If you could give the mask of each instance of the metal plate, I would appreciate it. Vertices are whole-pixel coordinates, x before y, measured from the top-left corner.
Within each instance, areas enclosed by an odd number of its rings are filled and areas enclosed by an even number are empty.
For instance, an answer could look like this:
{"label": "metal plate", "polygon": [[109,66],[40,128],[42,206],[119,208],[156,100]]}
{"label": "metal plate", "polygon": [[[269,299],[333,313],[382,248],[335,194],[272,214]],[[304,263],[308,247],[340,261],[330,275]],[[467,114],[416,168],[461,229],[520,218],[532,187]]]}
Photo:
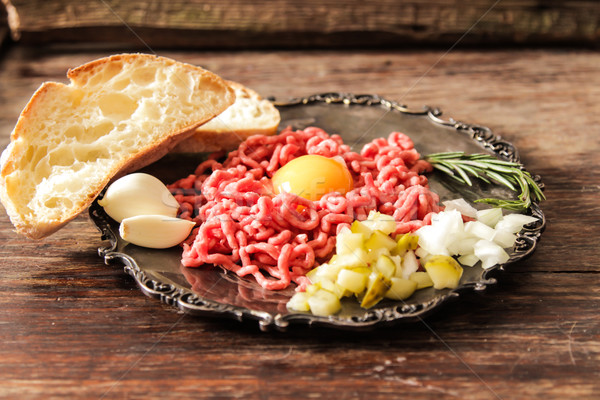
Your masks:
{"label": "metal plate", "polygon": [[[319,317],[306,313],[289,312],[285,304],[294,291],[293,287],[280,291],[269,291],[262,288],[252,279],[241,278],[220,268],[187,268],[180,265],[181,249],[155,250],[143,248],[125,242],[118,236],[118,226],[95,201],[90,208],[90,216],[110,245],[99,249],[99,254],[107,263],[115,261],[125,264],[125,272],[132,276],[145,294],[192,314],[234,318],[238,320],[256,319],[263,330],[273,329],[284,330],[295,324],[318,325],[343,329],[367,329],[395,323],[416,321],[435,310],[444,302],[458,298],[461,292],[472,290],[481,291],[497,281],[491,275],[506,265],[525,258],[533,252],[545,226],[545,217],[535,202],[527,212],[538,219],[521,231],[507,263],[485,270],[478,266],[465,268],[459,287],[454,290],[435,290],[431,288],[421,290],[405,301],[383,301],[370,310],[363,310],[354,299],[345,299],[341,313],[328,317]],[[281,113],[281,127],[291,126],[298,128],[317,126],[332,134],[340,134],[355,152],[376,137],[386,136],[393,131],[400,131],[411,137],[421,155],[445,151],[463,151],[467,153],[489,153],[510,161],[519,161],[519,156],[513,145],[502,140],[485,127],[442,119],[440,111],[426,107],[416,111],[374,95],[358,95],[327,93],[275,103]],[[429,177],[430,187],[444,200],[462,197],[469,201],[483,197],[514,198],[514,194],[504,187],[484,184],[467,187],[450,181],[446,177],[432,173]],[[145,169],[168,183],[192,173],[205,154],[171,155]],[[534,177],[539,186],[543,187],[539,177]]]}

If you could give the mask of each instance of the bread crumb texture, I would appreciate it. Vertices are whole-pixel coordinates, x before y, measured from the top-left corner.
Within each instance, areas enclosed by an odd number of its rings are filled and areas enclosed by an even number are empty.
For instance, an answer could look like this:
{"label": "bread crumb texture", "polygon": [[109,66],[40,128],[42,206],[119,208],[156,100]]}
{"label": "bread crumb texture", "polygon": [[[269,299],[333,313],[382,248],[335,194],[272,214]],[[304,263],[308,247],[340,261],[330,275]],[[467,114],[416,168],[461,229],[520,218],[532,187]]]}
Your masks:
{"label": "bread crumb texture", "polygon": [[200,152],[229,151],[233,149],[250,136],[259,134],[264,135],[272,135],[276,133],[280,122],[280,114],[277,108],[268,100],[262,99],[257,92],[236,82],[227,81],[228,85],[234,90],[236,98],[234,103],[222,113],[207,123],[197,127],[194,135],[179,143],[172,151],[177,152]]}
{"label": "bread crumb texture", "polygon": [[175,146],[175,137],[198,126],[222,112],[234,101],[234,93],[219,77],[200,68],[161,57],[139,54],[114,56],[94,61],[69,71],[70,85],[47,81],[38,89],[22,113],[11,136],[11,142],[2,155],[2,201],[18,231],[32,237],[43,236],[57,229],[88,206],[112,177],[124,168],[153,161],[168,150],[160,151],[161,146]]}

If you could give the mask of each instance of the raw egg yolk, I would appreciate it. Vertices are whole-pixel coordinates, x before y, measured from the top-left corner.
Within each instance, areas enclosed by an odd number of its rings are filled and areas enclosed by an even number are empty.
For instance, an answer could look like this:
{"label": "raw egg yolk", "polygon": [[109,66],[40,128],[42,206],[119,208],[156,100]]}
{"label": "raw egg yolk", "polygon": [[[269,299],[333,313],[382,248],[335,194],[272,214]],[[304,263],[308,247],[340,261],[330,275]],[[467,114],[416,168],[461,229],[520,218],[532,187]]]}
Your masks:
{"label": "raw egg yolk", "polygon": [[273,176],[272,181],[274,192],[278,194],[285,192],[292,193],[312,201],[318,200],[324,195],[331,192],[337,192],[343,195],[353,189],[353,179],[342,157],[330,158],[318,155],[305,155],[292,160],[279,169]]}

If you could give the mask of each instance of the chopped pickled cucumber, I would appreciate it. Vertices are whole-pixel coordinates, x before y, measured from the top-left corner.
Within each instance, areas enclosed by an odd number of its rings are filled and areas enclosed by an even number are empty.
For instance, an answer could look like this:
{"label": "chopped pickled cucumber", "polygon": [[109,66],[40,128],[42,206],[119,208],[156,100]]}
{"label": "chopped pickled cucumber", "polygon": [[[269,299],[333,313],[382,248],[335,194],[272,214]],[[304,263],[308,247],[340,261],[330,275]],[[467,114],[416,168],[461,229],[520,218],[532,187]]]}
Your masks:
{"label": "chopped pickled cucumber", "polygon": [[396,271],[396,265],[390,257],[386,255],[380,255],[377,260],[373,266],[374,271],[381,273],[384,277],[388,279],[395,275]]}
{"label": "chopped pickled cucumber", "polygon": [[441,289],[448,288],[453,289],[458,287],[463,271],[463,269],[455,259],[449,256],[441,255],[435,255],[430,257],[425,265],[425,269],[433,282],[434,289]]}
{"label": "chopped pickled cucumber", "polygon": [[362,271],[358,271],[351,269],[342,269],[338,274],[336,284],[345,289],[355,294],[361,293],[365,290],[367,283],[368,275]]}
{"label": "chopped pickled cucumber", "polygon": [[349,230],[345,230],[339,233],[336,239],[336,254],[341,255],[353,253],[358,249],[363,248],[365,237],[362,233],[353,233]]}
{"label": "chopped pickled cucumber", "polygon": [[386,256],[391,257],[391,255],[389,251],[385,248],[381,247],[367,253],[367,263],[370,265],[374,265],[381,256]]}
{"label": "chopped pickled cucumber", "polygon": [[324,263],[310,271],[306,275],[312,283],[316,283],[323,279],[327,279],[332,281],[336,280],[338,272],[343,268],[334,263]]}
{"label": "chopped pickled cucumber", "polygon": [[319,290],[321,289],[321,287],[319,283],[313,283],[315,284],[308,285],[305,291],[309,296],[311,296]]}
{"label": "chopped pickled cucumber", "polygon": [[433,282],[430,277],[428,273],[424,271],[416,271],[418,272],[414,272],[410,275],[409,279],[417,283],[417,290],[433,286]]}
{"label": "chopped pickled cucumber", "polygon": [[308,301],[310,294],[306,292],[296,292],[290,299],[287,304],[287,308],[294,311],[301,311],[305,312],[310,311],[310,307]]}
{"label": "chopped pickled cucumber", "polygon": [[384,234],[388,235],[392,233],[396,230],[396,222],[392,216],[386,214],[382,214],[379,212],[371,211],[367,218],[368,219],[362,222],[373,231],[378,230],[382,231]]}
{"label": "chopped pickled cucumber", "polygon": [[334,281],[334,280],[323,278],[318,281],[318,285],[323,289],[327,290],[333,293],[335,293],[336,289],[336,285]]}
{"label": "chopped pickled cucumber", "polygon": [[[453,257],[442,255],[432,255],[419,245],[419,236],[409,233],[391,237],[396,228],[396,222],[391,216],[372,211],[366,221],[354,221],[349,229],[345,227],[336,237],[336,254],[327,262],[315,268],[306,275],[312,283],[306,287],[306,292],[296,293],[288,303],[288,309],[298,311],[311,311],[314,315],[325,316],[336,314],[341,308],[341,299],[348,297],[355,297],[363,308],[371,308],[383,299],[402,300],[409,298],[417,290],[432,286],[437,289],[457,288],[464,270]],[[424,262],[425,271],[417,271]]]}
{"label": "chopped pickled cucumber", "polygon": [[341,305],[340,301],[336,296],[336,295],[324,289],[319,289],[309,296],[307,301],[311,311],[313,315],[322,316],[327,316],[332,315],[336,313],[341,309]]}
{"label": "chopped pickled cucumber", "polygon": [[332,293],[334,293],[338,299],[342,299],[342,298],[351,296],[353,293],[337,284],[335,284]]}
{"label": "chopped pickled cucumber", "polygon": [[391,281],[391,285],[388,291],[386,292],[385,297],[390,299],[397,300],[403,300],[408,298],[414,293],[417,288],[417,282],[410,280],[396,277],[392,277],[390,281]]}
{"label": "chopped pickled cucumber", "polygon": [[399,235],[396,238],[396,245],[392,253],[394,254],[403,256],[408,250],[416,250],[418,246],[418,242],[419,238],[415,235],[410,233]]}
{"label": "chopped pickled cucumber", "polygon": [[357,272],[363,274],[368,277],[372,271],[371,267],[367,266],[362,266],[360,267],[352,268],[352,271]]}
{"label": "chopped pickled cucumber", "polygon": [[352,224],[350,228],[351,232],[354,233],[361,233],[363,234],[365,239],[369,237],[372,233],[372,231],[367,225],[360,221],[356,220],[352,223]]}
{"label": "chopped pickled cucumber", "polygon": [[387,278],[379,272],[374,271],[369,276],[367,289],[361,302],[361,307],[366,308],[370,308],[377,304],[381,300],[385,297],[385,295],[391,286],[391,280]]}
{"label": "chopped pickled cucumber", "polygon": [[349,268],[366,267],[367,265],[368,256],[365,250],[361,249],[356,249],[354,252],[346,254],[340,255],[336,258],[335,262],[331,264],[336,266],[342,269]]}
{"label": "chopped pickled cucumber", "polygon": [[368,252],[376,251],[382,248],[390,251],[395,248],[397,245],[396,241],[387,234],[380,230],[375,230],[368,239],[364,242],[364,246]]}

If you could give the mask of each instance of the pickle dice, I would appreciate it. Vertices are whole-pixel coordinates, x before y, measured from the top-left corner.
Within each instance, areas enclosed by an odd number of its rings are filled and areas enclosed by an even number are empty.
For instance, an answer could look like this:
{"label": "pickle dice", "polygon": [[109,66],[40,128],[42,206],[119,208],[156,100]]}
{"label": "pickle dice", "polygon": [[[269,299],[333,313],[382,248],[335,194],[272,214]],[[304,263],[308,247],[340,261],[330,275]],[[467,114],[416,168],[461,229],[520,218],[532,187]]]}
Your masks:
{"label": "pickle dice", "polygon": [[341,304],[339,300],[336,295],[324,289],[319,289],[310,295],[307,301],[311,311],[313,315],[322,316],[327,316],[335,314],[341,309]]}
{"label": "pickle dice", "polygon": [[[342,288],[351,292],[355,294],[359,294],[365,290],[367,284],[368,274],[365,273],[363,269],[356,270],[350,269],[342,269],[338,274],[336,284]],[[365,270],[369,271],[366,267]]]}
{"label": "pickle dice", "polygon": [[454,289],[458,287],[463,271],[463,269],[455,259],[449,256],[443,255],[434,255],[429,258],[424,267],[432,280],[434,288],[439,290],[445,288]]}
{"label": "pickle dice", "polygon": [[408,250],[417,250],[419,237],[410,233],[405,234],[401,234],[396,237],[396,245],[392,253],[403,256]]}
{"label": "pickle dice", "polygon": [[381,300],[385,297],[385,295],[391,286],[391,281],[380,273],[375,271],[370,274],[368,281],[367,289],[365,294],[361,302],[361,307],[366,308],[370,308],[377,304]]}
{"label": "pickle dice", "polygon": [[403,300],[408,298],[414,293],[417,288],[417,283],[412,280],[395,277],[392,277],[390,281],[391,281],[391,285],[388,291],[386,292],[385,297],[394,300]]}

